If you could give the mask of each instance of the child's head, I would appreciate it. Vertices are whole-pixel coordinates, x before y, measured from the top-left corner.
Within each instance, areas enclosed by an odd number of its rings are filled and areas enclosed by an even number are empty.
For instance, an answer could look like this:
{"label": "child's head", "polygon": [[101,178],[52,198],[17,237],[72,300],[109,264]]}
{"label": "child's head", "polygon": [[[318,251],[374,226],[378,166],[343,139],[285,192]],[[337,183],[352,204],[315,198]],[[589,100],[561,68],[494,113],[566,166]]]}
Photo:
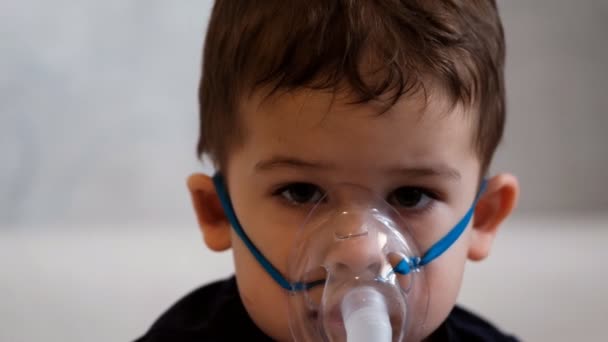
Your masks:
{"label": "child's head", "polygon": [[[325,189],[342,182],[359,185],[385,197],[412,225],[431,228],[414,232],[423,252],[437,241],[462,217],[472,203],[502,135],[505,112],[503,69],[505,52],[503,32],[494,1],[321,0],[263,1],[218,0],[214,6],[206,39],[199,96],[201,125],[198,153],[208,155],[225,178],[236,214],[249,238],[283,275],[296,231],[313,202]],[[232,229],[220,205],[211,180],[205,175],[193,175],[188,181],[206,244],[213,250],[233,249],[238,287],[243,303],[255,323],[268,335],[279,340],[289,339],[286,294],[265,272]],[[492,178],[478,203],[472,224],[449,250],[425,269],[431,292],[426,330],[430,334],[446,317],[457,298],[466,259],[479,260],[486,258],[499,225],[515,205],[518,189],[516,179],[504,173]]]}

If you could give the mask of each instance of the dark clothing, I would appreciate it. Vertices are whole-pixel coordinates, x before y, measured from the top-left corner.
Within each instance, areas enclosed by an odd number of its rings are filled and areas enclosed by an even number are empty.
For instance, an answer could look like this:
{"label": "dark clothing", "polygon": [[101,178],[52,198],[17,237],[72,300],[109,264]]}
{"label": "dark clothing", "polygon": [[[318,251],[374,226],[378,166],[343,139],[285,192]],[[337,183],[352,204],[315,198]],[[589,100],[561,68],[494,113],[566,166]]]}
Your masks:
{"label": "dark clothing", "polygon": [[[146,334],[134,342],[172,342],[233,341],[272,341],[253,322],[248,315],[239,297],[235,277],[226,280],[217,282],[201,287],[180,300],[157,320]],[[493,326],[484,320],[461,308],[455,307],[448,317],[431,336],[431,341],[517,341],[514,337],[503,334]]]}

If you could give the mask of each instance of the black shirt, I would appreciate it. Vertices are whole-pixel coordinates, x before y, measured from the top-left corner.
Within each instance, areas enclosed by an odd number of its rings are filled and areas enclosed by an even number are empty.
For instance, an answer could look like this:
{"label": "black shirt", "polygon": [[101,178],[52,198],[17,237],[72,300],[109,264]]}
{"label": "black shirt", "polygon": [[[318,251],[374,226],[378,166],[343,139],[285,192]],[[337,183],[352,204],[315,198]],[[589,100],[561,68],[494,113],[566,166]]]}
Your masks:
{"label": "black shirt", "polygon": [[[172,342],[233,341],[241,340],[253,342],[272,341],[253,322],[249,317],[241,301],[237,288],[235,277],[226,280],[217,282],[201,287],[180,300],[157,320],[146,334],[134,342]],[[503,334],[488,322],[459,307],[455,307],[447,318],[431,336],[431,341],[518,341],[514,337]]]}

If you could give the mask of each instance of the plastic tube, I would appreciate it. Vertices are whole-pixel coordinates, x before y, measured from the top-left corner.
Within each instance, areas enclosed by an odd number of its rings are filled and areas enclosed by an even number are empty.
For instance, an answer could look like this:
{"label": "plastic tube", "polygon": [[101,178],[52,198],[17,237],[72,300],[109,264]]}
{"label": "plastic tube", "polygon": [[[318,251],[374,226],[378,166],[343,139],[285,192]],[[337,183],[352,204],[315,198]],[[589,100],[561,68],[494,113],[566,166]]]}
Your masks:
{"label": "plastic tube", "polygon": [[371,341],[378,342],[390,342],[392,339],[392,328],[387,308],[384,297],[372,287],[359,287],[348,292],[344,297],[341,306],[342,315],[347,336],[347,342],[367,342]]}

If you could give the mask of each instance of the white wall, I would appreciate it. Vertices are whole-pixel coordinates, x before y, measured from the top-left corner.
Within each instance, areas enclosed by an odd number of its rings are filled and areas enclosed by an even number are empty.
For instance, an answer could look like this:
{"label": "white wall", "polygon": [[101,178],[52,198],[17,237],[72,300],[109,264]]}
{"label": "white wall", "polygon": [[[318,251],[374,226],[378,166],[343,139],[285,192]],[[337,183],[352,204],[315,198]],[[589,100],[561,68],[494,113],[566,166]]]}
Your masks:
{"label": "white wall", "polygon": [[201,168],[194,155],[197,130],[196,90],[199,74],[200,51],[211,1],[68,1],[10,1],[0,4],[0,46],[2,50],[0,61],[0,154],[2,158],[0,173],[0,224],[22,225],[75,224],[141,222],[175,222],[191,216],[185,190],[185,178],[188,173]]}
{"label": "white wall", "polygon": [[523,189],[521,209],[528,212],[599,211],[608,212],[608,185],[605,180],[608,170],[608,113],[606,103],[608,92],[608,48],[606,37],[608,30],[608,0],[571,1],[567,0],[499,0],[507,38],[507,85],[509,114],[505,141],[496,161],[496,169],[512,170],[520,177]]}

